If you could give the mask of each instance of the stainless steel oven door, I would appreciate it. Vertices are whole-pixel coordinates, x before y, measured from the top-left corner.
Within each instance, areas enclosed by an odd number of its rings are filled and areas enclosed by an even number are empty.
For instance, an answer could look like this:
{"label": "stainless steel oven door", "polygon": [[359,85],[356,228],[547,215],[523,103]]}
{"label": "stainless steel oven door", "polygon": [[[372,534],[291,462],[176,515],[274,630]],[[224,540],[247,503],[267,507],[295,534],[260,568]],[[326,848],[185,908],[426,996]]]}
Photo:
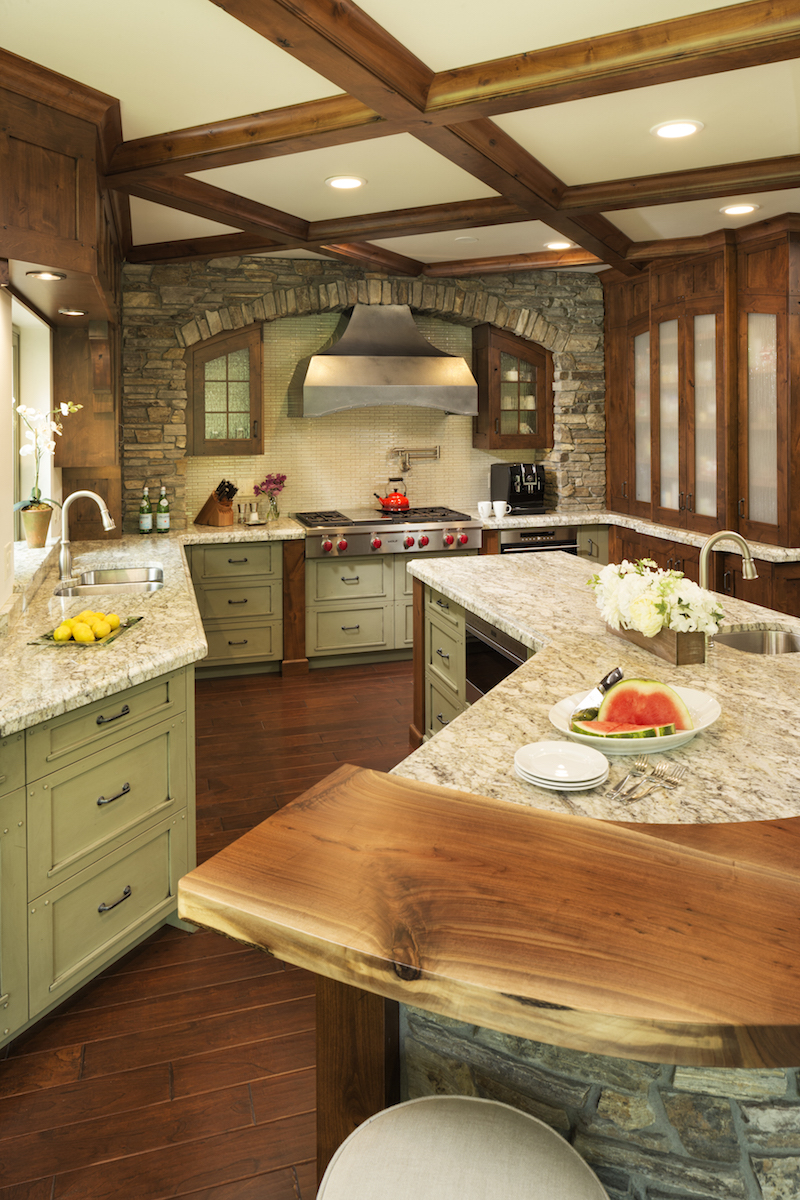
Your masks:
{"label": "stainless steel oven door", "polygon": [[525,662],[530,653],[527,647],[503,631],[496,628],[469,611],[466,617],[466,701],[473,704]]}
{"label": "stainless steel oven door", "polygon": [[500,553],[539,552],[558,550],[578,555],[577,527],[566,527],[554,528],[514,528],[500,530],[499,547]]}

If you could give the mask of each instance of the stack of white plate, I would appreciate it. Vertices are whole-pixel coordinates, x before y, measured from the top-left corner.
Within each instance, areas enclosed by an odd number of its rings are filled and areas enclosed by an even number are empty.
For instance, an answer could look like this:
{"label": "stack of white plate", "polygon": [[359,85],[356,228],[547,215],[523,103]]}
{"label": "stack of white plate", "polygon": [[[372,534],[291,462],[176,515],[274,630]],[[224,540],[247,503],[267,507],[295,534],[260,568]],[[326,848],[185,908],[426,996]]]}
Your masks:
{"label": "stack of white plate", "polygon": [[588,790],[604,782],[609,775],[609,762],[603,754],[592,748],[579,744],[560,741],[541,741],[523,746],[516,752],[514,760],[516,773],[524,781],[545,789],[564,791]]}

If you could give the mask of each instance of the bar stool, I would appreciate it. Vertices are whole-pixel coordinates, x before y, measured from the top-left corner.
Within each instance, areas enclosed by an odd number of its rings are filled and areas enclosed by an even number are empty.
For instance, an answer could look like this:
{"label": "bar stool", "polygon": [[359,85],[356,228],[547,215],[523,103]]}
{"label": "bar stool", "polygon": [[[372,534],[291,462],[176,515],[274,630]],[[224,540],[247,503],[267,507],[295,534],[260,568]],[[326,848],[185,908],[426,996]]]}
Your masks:
{"label": "bar stool", "polygon": [[588,1165],[562,1137],[538,1119],[506,1104],[474,1097],[432,1096],[419,1098],[382,1110],[359,1126],[334,1153],[320,1184],[316,1200],[608,1200],[607,1194]]}

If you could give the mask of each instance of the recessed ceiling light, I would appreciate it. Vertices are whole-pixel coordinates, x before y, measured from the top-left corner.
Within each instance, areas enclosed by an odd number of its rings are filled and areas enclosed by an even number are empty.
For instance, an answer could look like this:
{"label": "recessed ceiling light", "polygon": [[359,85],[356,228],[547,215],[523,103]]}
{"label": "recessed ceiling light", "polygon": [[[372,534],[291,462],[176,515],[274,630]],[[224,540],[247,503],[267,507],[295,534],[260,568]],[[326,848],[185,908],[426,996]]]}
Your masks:
{"label": "recessed ceiling light", "polygon": [[458,236],[453,240],[457,242],[468,243],[477,243],[479,239],[475,237],[471,236],[461,235],[463,236]]}
{"label": "recessed ceiling light", "polygon": [[747,215],[757,210],[761,206],[751,203],[742,203],[725,206],[719,210],[725,215],[732,216]]}
{"label": "recessed ceiling light", "polygon": [[650,133],[661,138],[682,138],[701,131],[704,127],[703,123],[695,120],[678,120],[659,123],[650,129]]}
{"label": "recessed ceiling light", "polygon": [[328,177],[324,182],[329,186],[336,189],[345,190],[356,189],[365,185],[367,181],[363,178],[352,175],[342,175],[338,176]]}
{"label": "recessed ceiling light", "polygon": [[45,269],[26,272],[26,276],[42,281],[60,281],[66,279],[66,274]]}
{"label": "recessed ceiling light", "polygon": [[546,243],[546,248],[553,251],[560,250],[566,250],[574,247],[571,242],[563,241],[554,241]]}
{"label": "recessed ceiling light", "polygon": [[69,307],[60,307],[57,312],[62,315],[77,316],[83,316],[87,315],[85,310]]}

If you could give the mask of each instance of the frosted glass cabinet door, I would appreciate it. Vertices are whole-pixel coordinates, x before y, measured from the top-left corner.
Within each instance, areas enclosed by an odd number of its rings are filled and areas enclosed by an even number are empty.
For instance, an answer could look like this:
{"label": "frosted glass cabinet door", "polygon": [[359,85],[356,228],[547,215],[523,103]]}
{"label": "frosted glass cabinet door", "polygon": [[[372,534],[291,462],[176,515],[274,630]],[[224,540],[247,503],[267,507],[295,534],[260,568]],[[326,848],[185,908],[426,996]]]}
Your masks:
{"label": "frosted glass cabinet door", "polygon": [[649,330],[634,337],[634,451],[635,473],[635,500],[648,504],[651,499],[651,407],[650,384],[650,334]]}
{"label": "frosted glass cabinet door", "polygon": [[747,422],[748,444],[747,467],[748,475],[747,516],[750,521],[776,525],[778,521],[777,467],[777,318],[775,314],[763,313],[749,313],[747,319]]}
{"label": "frosted glass cabinet door", "polygon": [[693,349],[694,369],[694,496],[688,499],[688,509],[704,516],[716,517],[717,512],[717,371],[716,317],[713,313],[694,316],[694,345]]}
{"label": "frosted glass cabinet door", "polygon": [[683,506],[680,502],[679,362],[678,323],[677,319],[659,323],[659,390],[660,434],[660,505],[664,508],[676,510]]}

